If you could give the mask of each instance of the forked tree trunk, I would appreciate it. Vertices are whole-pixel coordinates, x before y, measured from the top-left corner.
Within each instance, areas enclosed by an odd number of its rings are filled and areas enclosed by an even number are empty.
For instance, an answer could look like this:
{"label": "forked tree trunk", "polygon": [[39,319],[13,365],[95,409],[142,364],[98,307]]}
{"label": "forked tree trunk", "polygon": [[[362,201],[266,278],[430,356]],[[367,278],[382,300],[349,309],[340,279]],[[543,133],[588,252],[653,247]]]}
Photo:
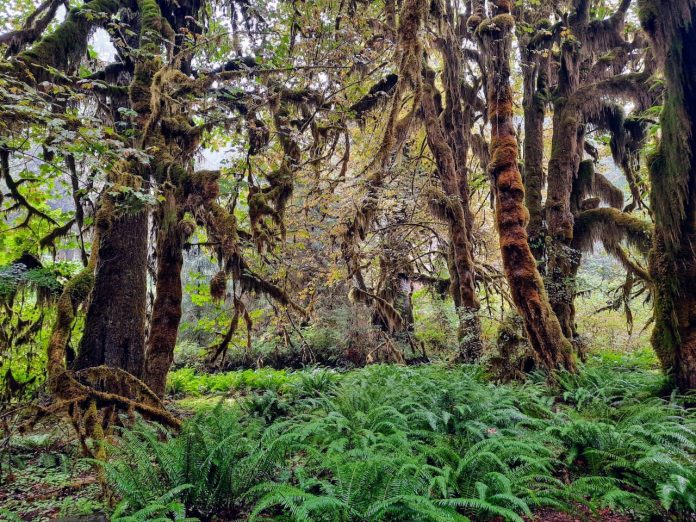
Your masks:
{"label": "forked tree trunk", "polygon": [[481,42],[487,65],[488,79],[487,89],[489,119],[491,123],[491,162],[488,169],[493,180],[496,196],[496,219],[504,268],[510,287],[513,299],[524,322],[530,344],[541,366],[550,370],[561,368],[575,371],[575,363],[571,345],[564,336],[559,323],[551,308],[533,255],[529,247],[526,227],[529,214],[524,205],[525,192],[518,164],[518,148],[513,119],[513,102],[510,81],[510,66],[512,31],[515,22],[511,14],[512,0],[493,0],[491,8],[491,15],[487,20],[472,19],[469,24],[471,28],[475,27]]}
{"label": "forked tree trunk", "polygon": [[482,352],[481,327],[478,312],[480,307],[475,286],[475,268],[466,215],[461,200],[459,179],[453,151],[449,144],[437,111],[434,73],[427,69],[424,74],[422,105],[425,123],[427,142],[437,165],[443,192],[447,198],[445,213],[449,224],[452,258],[450,265],[456,276],[451,278],[458,286],[452,290],[456,293],[455,304],[459,305],[458,309],[460,317],[460,359],[467,361],[476,360]]}
{"label": "forked tree trunk", "polygon": [[575,102],[570,101],[581,87],[596,82],[603,69],[595,71],[593,67],[598,61],[597,56],[611,56],[612,49],[626,45],[623,35],[624,22],[631,0],[621,0],[617,9],[610,17],[600,20],[592,18],[592,3],[586,0],[574,0],[566,20],[565,34],[560,37],[560,65],[554,103],[552,150],[548,170],[547,198],[545,206],[545,213],[548,239],[546,280],[551,304],[566,337],[582,349],[577,333],[574,302],[577,291],[576,278],[581,259],[581,253],[572,247],[575,215],[581,210],[573,206],[573,181],[577,177],[584,150],[586,116]]}
{"label": "forked tree trunk", "polygon": [[435,85],[433,71],[426,70],[424,74],[425,96],[428,100],[423,100],[423,110],[428,144],[437,165],[442,190],[446,200],[443,205],[445,217],[449,225],[450,247],[448,258],[448,266],[450,274],[450,291],[459,315],[459,359],[465,362],[477,360],[481,356],[483,349],[479,314],[480,306],[476,292],[472,229],[473,217],[470,208],[469,183],[467,167],[472,123],[472,109],[463,96],[462,80],[463,74],[459,30],[460,18],[452,1],[444,2],[444,10],[430,12],[441,34],[436,43],[442,58],[442,73],[443,99],[441,104]]}

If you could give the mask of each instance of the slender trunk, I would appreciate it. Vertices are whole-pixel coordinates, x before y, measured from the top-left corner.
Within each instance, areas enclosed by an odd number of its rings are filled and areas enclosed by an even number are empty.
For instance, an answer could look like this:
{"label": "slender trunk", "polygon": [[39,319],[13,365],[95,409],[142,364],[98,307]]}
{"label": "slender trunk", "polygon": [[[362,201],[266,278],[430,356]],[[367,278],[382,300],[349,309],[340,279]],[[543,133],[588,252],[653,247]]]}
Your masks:
{"label": "slender trunk", "polygon": [[104,365],[122,369],[137,377],[142,376],[145,350],[146,311],[147,233],[148,225],[147,212],[141,211],[134,214],[115,216],[102,235],[98,245],[98,262],[79,352],[74,362],[75,370]]}
{"label": "slender trunk", "polygon": [[449,224],[452,253],[452,266],[456,272],[456,277],[452,277],[452,281],[458,283],[456,291],[460,306],[458,310],[460,317],[460,355],[462,360],[476,360],[482,352],[481,329],[478,313],[480,307],[475,286],[475,268],[473,258],[473,253],[467,221],[461,198],[460,185],[453,151],[449,144],[438,115],[435,97],[434,72],[426,71],[424,75],[424,92],[422,102],[428,144],[437,165],[443,191],[447,199],[447,208],[446,212]]}
{"label": "slender trunk", "polygon": [[574,301],[576,290],[575,276],[580,262],[580,253],[571,248],[573,236],[574,217],[571,205],[572,188],[582,157],[582,124],[581,117],[574,108],[568,106],[566,102],[569,96],[577,89],[579,81],[579,57],[577,51],[568,44],[562,51],[561,68],[559,72],[558,95],[554,109],[552,147],[548,170],[547,200],[545,207],[547,230],[551,240],[548,250],[547,276],[551,305],[561,325],[564,335],[569,339],[574,340],[576,333],[574,310]]}
{"label": "slender trunk", "polygon": [[545,103],[541,95],[546,91],[548,59],[537,55],[536,49],[529,49],[530,37],[520,38],[520,53],[522,61],[523,83],[524,139],[524,169],[525,203],[529,213],[529,221],[527,227],[530,247],[537,262],[541,262],[545,256],[544,239],[543,199],[542,192],[545,182],[544,175],[544,135]]}
{"label": "slender trunk", "polygon": [[576,369],[570,343],[564,336],[559,323],[550,306],[536,263],[529,246],[526,228],[529,213],[524,205],[525,192],[518,164],[518,147],[513,120],[513,95],[510,83],[510,61],[514,20],[511,14],[511,2],[507,0],[492,1],[495,8],[492,17],[479,23],[477,30],[488,65],[488,112],[491,123],[491,162],[488,169],[493,181],[496,194],[496,221],[500,239],[501,251],[505,273],[509,283],[513,299],[524,321],[529,340],[541,366],[550,370],[558,368]]}
{"label": "slender trunk", "polygon": [[[160,222],[157,246],[157,266],[156,295],[154,301],[147,348],[144,376],[144,382],[160,397],[165,393],[166,378],[174,357],[174,352],[182,310],[182,286],[181,275],[183,264],[183,240],[187,235],[187,222],[178,220],[177,203],[173,194],[165,195]],[[189,230],[193,229],[192,223]]]}

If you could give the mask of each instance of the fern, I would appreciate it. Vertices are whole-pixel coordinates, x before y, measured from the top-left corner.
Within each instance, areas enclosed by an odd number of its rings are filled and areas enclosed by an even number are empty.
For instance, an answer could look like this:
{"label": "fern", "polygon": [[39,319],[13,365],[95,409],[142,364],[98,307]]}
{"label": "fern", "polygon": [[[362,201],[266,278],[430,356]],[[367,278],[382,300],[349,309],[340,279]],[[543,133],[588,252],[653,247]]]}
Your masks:
{"label": "fern", "polygon": [[[542,508],[575,513],[580,505],[597,512],[604,508],[626,513],[636,520],[663,519],[691,520],[696,502],[696,423],[693,412],[682,406],[680,397],[661,398],[665,380],[645,370],[617,371],[613,363],[585,368],[577,375],[559,374],[558,389],[552,390],[535,375],[525,384],[491,385],[477,366],[455,368],[374,366],[344,374],[318,369],[282,375],[235,372],[235,387],[267,387],[230,407],[219,407],[188,420],[177,437],[143,424],[123,433],[105,470],[111,488],[127,502],[124,517],[141,512],[167,517],[168,501],[186,506],[186,513],[208,518],[214,515],[300,521],[405,521],[522,520]],[[163,503],[162,495],[174,488],[176,495]]]}

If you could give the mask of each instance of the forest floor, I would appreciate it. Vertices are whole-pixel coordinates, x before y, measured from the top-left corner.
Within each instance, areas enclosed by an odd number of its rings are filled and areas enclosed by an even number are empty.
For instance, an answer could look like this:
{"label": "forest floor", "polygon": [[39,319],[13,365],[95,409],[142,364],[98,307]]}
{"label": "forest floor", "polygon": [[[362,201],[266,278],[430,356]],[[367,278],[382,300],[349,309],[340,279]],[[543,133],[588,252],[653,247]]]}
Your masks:
{"label": "forest floor", "polygon": [[[204,420],[197,428],[204,432],[222,411],[231,412],[240,440],[252,439],[282,427],[322,454],[316,461],[305,448],[288,458],[293,469],[253,477],[256,482],[283,481],[305,490],[306,498],[319,498],[319,491],[337,493],[341,478],[352,465],[349,447],[359,447],[377,463],[390,458],[387,470],[415,465],[450,470],[429,472],[428,496],[448,480],[441,495],[471,498],[464,510],[471,520],[513,520],[557,522],[624,522],[658,516],[660,520],[694,520],[687,511],[696,485],[696,413],[679,405],[680,400],[665,388],[665,381],[646,354],[634,356],[598,353],[578,377],[564,378],[553,391],[535,377],[526,385],[495,385],[478,369],[435,367],[408,368],[376,367],[344,373],[312,369],[293,373],[266,369],[204,376],[186,368],[171,374],[169,407],[184,416]],[[79,447],[67,426],[54,423],[41,426],[34,434],[12,438],[3,451],[0,472],[0,521],[99,520],[100,513],[109,513],[93,464],[80,456]],[[189,497],[190,512],[204,520],[245,520],[254,504],[228,509],[219,519]],[[125,468],[142,475],[134,449],[113,454],[125,464],[113,480],[117,497],[132,494],[117,483]],[[267,516],[287,511],[290,507],[265,496]],[[469,455],[490,453],[492,460],[465,471]],[[445,453],[423,457],[423,443]],[[404,515],[400,518],[370,518],[365,520],[431,520]],[[459,452],[458,465],[446,464],[450,451]],[[524,460],[531,470],[526,478],[519,474]],[[424,427],[405,431],[422,417]],[[119,518],[119,520],[170,520],[166,518]],[[428,411],[407,417],[427,403]],[[248,456],[241,451],[235,456],[242,464]],[[547,478],[528,480],[532,475],[545,473]],[[266,450],[251,443],[249,452]],[[314,485],[302,484],[314,473]],[[463,380],[471,382],[462,388],[455,383]],[[548,487],[538,488],[540,480],[549,482]],[[364,520],[336,516],[335,520]],[[329,486],[327,475],[338,479]],[[334,520],[327,516],[307,520]],[[394,448],[409,455],[394,455]]]}

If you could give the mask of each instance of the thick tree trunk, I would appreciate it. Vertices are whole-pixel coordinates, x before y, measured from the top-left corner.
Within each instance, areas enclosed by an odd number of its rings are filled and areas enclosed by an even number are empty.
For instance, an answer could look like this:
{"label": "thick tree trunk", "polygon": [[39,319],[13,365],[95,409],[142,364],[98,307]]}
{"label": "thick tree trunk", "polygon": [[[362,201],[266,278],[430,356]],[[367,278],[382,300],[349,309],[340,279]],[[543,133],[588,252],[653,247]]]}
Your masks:
{"label": "thick tree trunk", "polygon": [[655,284],[654,327],[652,343],[665,369],[673,373],[676,383],[683,390],[696,389],[696,253],[693,248],[696,243],[696,66],[696,0],[641,0],[641,23],[653,40],[653,53],[665,70],[666,90],[663,113],[661,118],[662,138],[658,152],[650,159],[651,189],[651,206],[655,216],[655,234],[654,247],[650,257],[650,270]]}
{"label": "thick tree trunk", "polygon": [[478,22],[477,30],[487,62],[488,76],[488,111],[491,124],[491,162],[488,169],[493,181],[496,194],[496,218],[505,273],[509,283],[513,299],[524,322],[530,343],[537,356],[538,364],[549,370],[560,368],[575,370],[575,364],[570,343],[564,336],[559,323],[551,309],[535,259],[529,247],[526,227],[529,214],[524,205],[524,187],[518,165],[518,148],[513,119],[513,102],[510,81],[510,63],[513,20],[510,0],[492,1],[494,8],[491,18]]}
{"label": "thick tree trunk", "polygon": [[[118,209],[109,194],[103,194],[100,213],[107,223],[96,223],[103,230],[98,248],[98,259],[92,292],[79,351],[73,367],[80,369],[101,365],[106,365],[124,370],[141,379],[144,371],[146,323],[148,212]],[[129,87],[130,107],[137,112],[138,134],[135,144],[141,149],[145,149],[147,138],[146,131],[151,113],[151,85],[154,74],[161,65],[159,57],[160,50],[161,14],[156,2],[149,0],[138,0],[140,20],[139,49],[142,54],[136,63],[133,78]],[[133,162],[120,165],[112,174],[113,189],[123,186],[131,190],[140,190],[145,181],[149,181],[149,171]],[[133,170],[133,174],[118,171]]]}
{"label": "thick tree trunk", "polygon": [[74,365],[75,369],[104,365],[122,369],[137,377],[142,377],[145,348],[146,316],[146,289],[148,220],[146,211],[114,217],[95,248],[99,248],[95,279],[87,314],[84,333]]}
{"label": "thick tree trunk", "polygon": [[[651,275],[655,283],[654,328],[652,336],[652,344],[665,370],[672,374],[678,387],[684,391],[696,389],[696,256],[690,246],[674,255],[668,252],[667,242],[663,232],[656,229],[655,247],[651,255]],[[696,243],[696,233],[692,233],[684,240],[692,245]]]}

